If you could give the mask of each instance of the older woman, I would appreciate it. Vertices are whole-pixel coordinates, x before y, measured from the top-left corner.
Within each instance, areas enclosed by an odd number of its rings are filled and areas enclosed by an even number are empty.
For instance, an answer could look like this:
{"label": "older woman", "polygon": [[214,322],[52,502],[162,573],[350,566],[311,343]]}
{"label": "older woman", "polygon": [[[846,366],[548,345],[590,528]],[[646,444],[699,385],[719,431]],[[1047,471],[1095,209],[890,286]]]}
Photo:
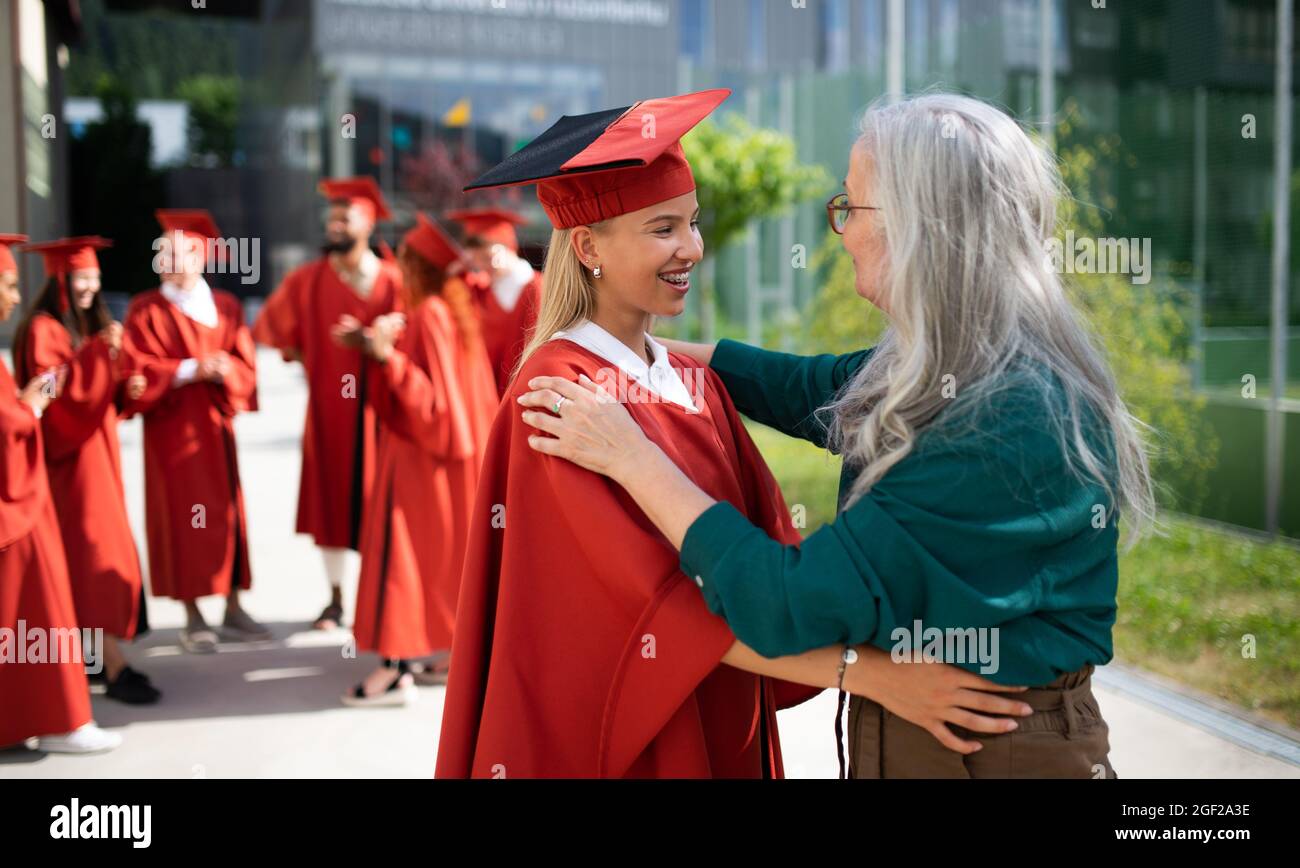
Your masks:
{"label": "older woman", "polygon": [[1089,687],[1092,668],[1110,661],[1116,604],[1118,513],[1139,529],[1154,509],[1143,444],[1103,359],[1087,335],[1044,253],[1061,187],[1051,156],[1005,114],[975,99],[931,94],[868,111],[852,152],[845,190],[827,209],[855,265],[857,293],[886,313],[890,327],[877,347],[843,356],[796,357],[724,341],[715,346],[668,344],[712,367],[744,415],[844,455],[840,515],[796,546],[770,539],[730,506],[699,491],[633,423],[626,410],[587,380],[534,377],[524,419],[543,433],[529,439],[533,448],[605,474],[623,486],[681,555],[682,571],[694,578],[711,610],[725,618],[739,641],[772,660],[771,667],[835,642],[846,648],[840,661],[820,656],[826,678],[853,666],[855,642],[933,658],[935,630],[949,640],[940,658],[1004,684],[1040,685],[1017,696],[1036,710],[1013,730],[983,737],[984,750],[968,739],[959,713],[920,707],[916,699],[877,691],[881,704],[854,695],[849,716],[854,777],[1115,776],[1108,760],[1108,730]]}

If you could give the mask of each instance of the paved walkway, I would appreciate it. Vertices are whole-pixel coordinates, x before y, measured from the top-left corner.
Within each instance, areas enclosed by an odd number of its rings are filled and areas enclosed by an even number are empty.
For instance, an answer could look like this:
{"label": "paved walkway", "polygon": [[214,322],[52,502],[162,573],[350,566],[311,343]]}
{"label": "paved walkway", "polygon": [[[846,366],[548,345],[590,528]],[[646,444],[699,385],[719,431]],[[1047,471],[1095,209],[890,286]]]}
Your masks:
{"label": "paved walkway", "polygon": [[[325,585],[320,557],[307,539],[293,534],[299,466],[299,436],[306,391],[299,367],[284,365],[274,353],[259,354],[261,412],[240,417],[236,428],[249,515],[255,589],[245,597],[248,610],[273,628],[275,640],[253,646],[223,645],[219,654],[200,658],[182,653],[176,641],[184,610],[172,600],[151,600],[150,615],[155,631],[131,650],[131,659],[165,691],[164,702],[149,708],[127,707],[98,696],[94,700],[96,720],[124,735],[123,748],[92,758],[45,755],[24,750],[0,752],[0,777],[431,777],[434,768],[443,688],[421,688],[419,703],[404,709],[347,709],[337,697],[367,671],[373,660],[350,658],[346,631],[323,635],[308,628],[325,601]],[[1098,698],[1111,727],[1112,763],[1122,777],[1300,777],[1300,765],[1282,759],[1297,743],[1242,723],[1210,706],[1178,701],[1131,674],[1110,666],[1099,674]],[[834,777],[836,768],[833,722],[836,696],[829,692],[802,706],[779,714],[787,772],[792,777]],[[131,514],[143,552],[141,434],[138,421],[122,425],[123,459]],[[220,618],[221,602],[206,601],[205,613],[212,622]]]}

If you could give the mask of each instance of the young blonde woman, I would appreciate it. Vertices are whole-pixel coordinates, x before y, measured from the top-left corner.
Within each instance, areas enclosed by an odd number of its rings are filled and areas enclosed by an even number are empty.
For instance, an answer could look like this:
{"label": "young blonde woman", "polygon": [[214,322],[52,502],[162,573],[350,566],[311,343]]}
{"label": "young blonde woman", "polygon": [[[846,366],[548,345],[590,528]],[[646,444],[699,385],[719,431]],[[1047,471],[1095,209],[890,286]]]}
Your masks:
{"label": "young blonde woman", "polygon": [[[532,429],[516,403],[530,379],[545,372],[600,383],[626,401],[628,425],[655,447],[692,490],[727,507],[773,546],[798,543],[779,491],[714,372],[685,356],[670,353],[646,333],[652,317],[679,315],[702,253],[694,179],[677,140],[726,98],[727,91],[708,91],[562,120],[470,188],[537,182],[539,200],[555,228],[547,258],[546,287],[538,324],[491,432],[475,508],[460,595],[437,767],[439,777],[780,777],[783,771],[774,711],[837,682],[813,677],[811,689],[761,676],[783,674],[740,644],[679,567],[677,553],[623,489],[603,477],[530,448]],[[955,702],[958,687],[997,690],[996,684],[950,667],[935,664],[914,675],[914,688]],[[1020,704],[982,692],[977,707],[999,713],[1015,712]],[[846,682],[850,690],[871,691],[860,675],[878,670],[878,656]],[[972,725],[1002,731],[1004,720],[980,717]],[[568,399],[554,398],[552,409],[567,413]]]}
{"label": "young blonde woman", "polygon": [[996,654],[953,661],[1003,684],[1038,685],[1020,696],[1034,711],[1005,732],[973,742],[966,702],[948,708],[888,681],[850,707],[850,752],[854,777],[1111,777],[1106,726],[1089,686],[1092,669],[1110,660],[1116,607],[1118,516],[1139,532],[1154,510],[1143,443],[1101,355],[1083,328],[1044,252],[1062,187],[1051,155],[995,107],[961,96],[930,95],[868,110],[850,158],[845,190],[827,210],[855,265],[857,293],[886,313],[891,326],[877,347],[844,356],[793,357],[722,340],[717,346],[668,344],[712,367],[745,415],[844,455],[840,515],[797,547],[773,537],[694,483],[620,405],[562,371],[532,381],[525,419],[541,431],[531,445],[616,480],[672,545],[713,613],[723,616],[740,641],[772,659],[769,664],[788,678],[834,684],[861,665],[864,647],[927,653],[927,630],[977,640]]}

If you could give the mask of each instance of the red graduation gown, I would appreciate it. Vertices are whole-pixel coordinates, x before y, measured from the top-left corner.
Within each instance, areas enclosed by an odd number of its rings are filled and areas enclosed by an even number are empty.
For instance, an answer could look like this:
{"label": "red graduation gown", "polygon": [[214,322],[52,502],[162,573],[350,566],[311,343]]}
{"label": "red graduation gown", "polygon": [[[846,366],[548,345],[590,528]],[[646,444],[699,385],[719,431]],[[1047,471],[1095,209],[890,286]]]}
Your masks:
{"label": "red graduation gown", "polygon": [[[144,414],[145,508],[152,593],[185,601],[211,595],[229,595],[233,583],[244,590],[251,586],[245,511],[239,478],[233,422],[236,412],[257,410],[255,348],[238,299],[229,293],[212,290],[219,321],[213,329],[188,318],[156,289],[134,297],[125,323],[126,341],[133,362],[148,378],[148,389],[140,399],[124,403],[126,414]],[[174,389],[171,384],[182,359],[201,358],[222,349],[231,356],[232,368],[222,383],[195,382]]]}
{"label": "red graduation gown", "polygon": [[116,400],[121,396],[124,354],[113,360],[108,346],[96,336],[83,341],[76,349],[66,328],[47,314],[39,314],[32,319],[26,345],[26,358],[17,362],[19,378],[25,381],[43,370],[67,364],[67,381],[61,395],[49,405],[41,420],[49,483],[64,543],[78,623],[85,628],[101,628],[110,635],[131,639],[136,633],[142,589],[141,567],[128,519],[121,469]]}
{"label": "red graduation gown", "polygon": [[376,651],[386,658],[416,658],[450,648],[469,521],[486,440],[499,403],[491,368],[481,342],[467,347],[461,339],[448,305],[441,297],[429,297],[411,314],[401,340],[386,365],[371,361],[369,399],[382,421],[377,473],[362,528],[362,562],[353,632],[360,650]]}
{"label": "red graduation gown", "polygon": [[[517,401],[531,376],[592,377],[614,365],[571,342],[554,339],[530,357],[494,421],[473,515],[458,610],[436,771],[437,777],[781,777],[782,771],[775,712],[780,697],[805,699],[812,694],[720,664],[735,639],[723,620],[709,612],[694,581],[680,572],[678,555],[618,484],[566,461],[531,451]],[[797,544],[781,493],[714,373],[676,354],[671,361],[702,387],[703,401],[698,414],[667,402],[626,405],[643,429],[692,480],[713,497],[728,500],[774,538]]]}
{"label": "red graduation gown", "polygon": [[543,280],[541,272],[536,272],[532,280],[522,291],[514,307],[508,312],[501,306],[491,289],[490,279],[477,272],[469,282],[479,313],[484,340],[493,368],[499,394],[504,395],[510,380],[510,376],[535,325],[540,308]]}
{"label": "red graduation gown", "polygon": [[26,633],[41,630],[49,641],[52,631],[77,630],[65,556],[47,481],[40,426],[32,410],[16,399],[17,387],[6,365],[0,359],[0,624],[10,638],[0,638],[0,746],[15,744],[33,736],[71,732],[91,720],[89,689],[80,653],[80,632],[69,642],[58,640],[62,650],[75,652],[74,662],[19,662],[16,644],[5,649],[4,642],[23,643],[17,632],[21,626]]}
{"label": "red graduation gown", "polygon": [[366,367],[359,351],[338,346],[330,336],[330,329],[346,313],[366,324],[398,307],[401,282],[400,269],[384,261],[367,297],[363,298],[339,278],[325,256],[294,270],[268,298],[253,328],[255,340],[278,349],[298,349],[308,376],[309,398],[303,435],[302,464],[296,530],[312,536],[318,546],[358,549],[361,509],[368,500],[374,472],[378,425],[374,412],[366,399]]}

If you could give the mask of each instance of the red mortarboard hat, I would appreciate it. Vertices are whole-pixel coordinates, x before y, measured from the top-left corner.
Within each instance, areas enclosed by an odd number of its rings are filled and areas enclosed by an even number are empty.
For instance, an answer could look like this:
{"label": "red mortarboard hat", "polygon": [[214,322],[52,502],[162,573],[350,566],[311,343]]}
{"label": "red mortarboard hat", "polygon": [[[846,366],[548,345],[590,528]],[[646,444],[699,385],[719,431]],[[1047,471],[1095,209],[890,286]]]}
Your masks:
{"label": "red mortarboard hat", "polygon": [[47,276],[54,276],[66,274],[72,271],[87,269],[98,269],[99,265],[95,250],[112,247],[112,241],[98,236],[81,236],[25,245],[23,250],[41,253]]}
{"label": "red mortarboard hat", "polygon": [[204,209],[160,209],[155,212],[155,216],[165,232],[173,232],[178,231],[201,240],[206,244],[208,240],[220,237],[220,232],[210,213]]}
{"label": "red mortarboard hat", "polygon": [[445,215],[446,218],[460,223],[468,236],[482,238],[490,242],[503,244],[518,253],[519,243],[515,227],[524,224],[528,221],[518,214],[504,209],[483,208],[448,211]]}
{"label": "red mortarboard hat", "polygon": [[[221,233],[210,213],[205,209],[157,209],[154,215],[163,229],[164,235],[179,232],[199,245],[200,249],[206,253],[209,240],[220,238]],[[223,245],[215,245],[215,253],[218,258],[224,259],[225,249]]]}
{"label": "red mortarboard hat", "polygon": [[717,89],[690,94],[642,101],[630,107],[577,116],[565,116],[529,144],[464,188],[466,191],[538,183],[538,198],[554,226],[561,229],[594,223],[680,196],[695,189],[695,181],[678,140],[730,96],[731,90]]}
{"label": "red mortarboard hat", "polygon": [[366,211],[372,222],[390,220],[392,215],[376,182],[369,175],[351,178],[325,179],[318,184],[318,190],[331,201],[345,201]]}
{"label": "red mortarboard hat", "polygon": [[26,245],[23,250],[41,253],[47,277],[56,277],[61,289],[59,296],[60,310],[65,311],[70,307],[67,295],[67,287],[65,277],[70,272],[79,270],[100,269],[95,250],[112,246],[112,241],[98,236],[80,236]]}
{"label": "red mortarboard hat", "polygon": [[0,234],[0,273],[11,271],[17,271],[17,263],[9,249],[10,245],[28,241],[28,236],[15,234]]}
{"label": "red mortarboard hat", "polygon": [[462,250],[451,237],[434,222],[417,212],[416,216],[417,220],[416,226],[406,233],[402,242],[436,267],[444,270],[462,256]]}

